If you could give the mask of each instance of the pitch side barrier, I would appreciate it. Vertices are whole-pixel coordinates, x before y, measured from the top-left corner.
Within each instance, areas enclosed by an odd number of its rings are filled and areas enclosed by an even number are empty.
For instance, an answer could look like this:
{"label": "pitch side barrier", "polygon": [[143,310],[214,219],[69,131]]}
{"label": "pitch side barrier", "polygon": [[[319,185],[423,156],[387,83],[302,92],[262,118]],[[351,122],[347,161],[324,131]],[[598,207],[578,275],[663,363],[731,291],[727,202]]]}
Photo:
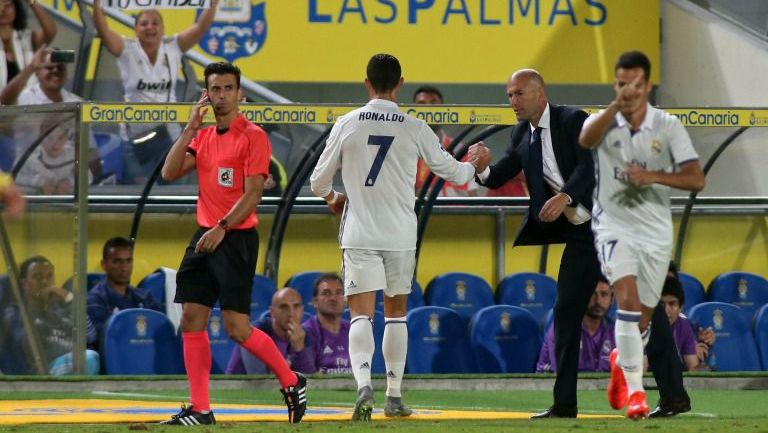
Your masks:
{"label": "pitch side barrier", "polygon": [[[273,278],[277,275],[280,251],[284,233],[294,203],[318,158],[329,128],[339,117],[359,107],[359,104],[241,104],[240,109],[248,120],[260,124],[305,124],[324,125],[327,129],[312,144],[291,176],[278,207],[265,263],[265,274]],[[456,146],[458,139],[450,148],[456,157],[462,157],[470,144],[518,122],[514,113],[507,105],[400,105],[402,112],[419,118],[430,124],[466,127],[461,136],[466,145]],[[721,153],[747,128],[768,126],[768,108],[664,108],[670,113],[677,116],[685,127],[722,127],[739,128],[721,146],[705,165],[705,172],[709,170]],[[86,123],[107,123],[132,122],[137,123],[186,122],[193,105],[187,104],[106,104],[91,103],[81,105],[81,119]],[[417,208],[419,212],[419,233],[422,234],[443,183],[439,182],[431,191],[423,187],[417,198]],[[692,192],[686,205],[678,238],[676,258],[679,262],[688,221],[697,194]],[[138,227],[141,210],[151,185],[147,185],[140,201],[132,232],[133,237]],[[602,107],[585,105],[584,110],[590,113],[597,112]],[[470,129],[486,127],[474,136],[470,138]],[[213,114],[209,111],[204,121],[214,122]],[[540,262],[543,268],[546,262],[546,248]],[[503,218],[498,224],[503,226]],[[425,185],[433,184],[429,180]]]}
{"label": "pitch side barrier", "polygon": [[[192,104],[118,104],[86,103],[81,106],[81,120],[86,123],[110,123],[131,122],[136,123],[187,122]],[[333,124],[338,117],[358,108],[359,104],[332,105],[318,104],[314,105],[298,104],[241,104],[240,109],[249,121],[260,124]],[[418,105],[400,105],[401,111],[421,119],[431,124],[450,125],[510,125],[518,123],[514,113],[508,106],[477,105],[442,105],[438,106]],[[756,108],[663,108],[669,112],[677,116],[686,127],[733,127],[768,126],[768,109]],[[585,105],[584,110],[590,113],[597,112],[601,107]],[[205,118],[206,122],[214,122],[213,114],[209,111]]]}

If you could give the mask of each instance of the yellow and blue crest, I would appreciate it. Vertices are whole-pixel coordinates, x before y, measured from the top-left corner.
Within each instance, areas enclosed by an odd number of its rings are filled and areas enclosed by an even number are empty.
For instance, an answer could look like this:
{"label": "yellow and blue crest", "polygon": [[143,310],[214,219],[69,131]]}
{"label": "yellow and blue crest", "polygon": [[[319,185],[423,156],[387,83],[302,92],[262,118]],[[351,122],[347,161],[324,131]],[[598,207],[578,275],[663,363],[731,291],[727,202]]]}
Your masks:
{"label": "yellow and blue crest", "polygon": [[[218,8],[215,19],[209,30],[205,33],[200,42],[200,46],[206,53],[223,58],[230,62],[234,62],[238,58],[251,56],[259,52],[264,46],[267,36],[266,2],[261,2],[255,5],[251,4],[249,0],[222,0]],[[198,18],[203,11],[199,9]]]}

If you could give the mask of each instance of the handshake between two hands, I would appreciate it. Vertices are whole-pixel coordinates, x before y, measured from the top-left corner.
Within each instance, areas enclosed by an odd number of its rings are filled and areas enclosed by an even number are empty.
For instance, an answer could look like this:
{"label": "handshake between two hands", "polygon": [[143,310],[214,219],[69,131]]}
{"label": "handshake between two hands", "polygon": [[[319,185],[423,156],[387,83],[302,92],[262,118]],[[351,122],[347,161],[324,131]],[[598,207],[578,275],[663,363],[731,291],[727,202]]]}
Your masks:
{"label": "handshake between two hands", "polygon": [[483,141],[479,141],[469,147],[468,154],[469,161],[475,168],[477,174],[481,173],[490,165],[491,157],[492,156],[490,151],[485,145]]}

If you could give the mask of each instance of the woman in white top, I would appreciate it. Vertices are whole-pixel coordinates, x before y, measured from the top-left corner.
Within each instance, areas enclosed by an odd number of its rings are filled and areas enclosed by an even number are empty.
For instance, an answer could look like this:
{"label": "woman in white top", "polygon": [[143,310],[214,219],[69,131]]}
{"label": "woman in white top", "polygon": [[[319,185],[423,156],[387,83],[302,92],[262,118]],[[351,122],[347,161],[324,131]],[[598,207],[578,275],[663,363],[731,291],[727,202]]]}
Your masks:
{"label": "woman in white top", "polygon": [[34,52],[44,44],[50,43],[54,38],[57,32],[57,27],[55,23],[42,6],[35,0],[28,0],[30,7],[38,21],[41,30],[34,31],[27,29],[27,16],[22,0],[0,0],[0,38],[2,42],[2,50],[0,50],[0,90],[31,61]]}
{"label": "woman in white top", "polygon": [[[165,39],[163,19],[159,12],[153,9],[142,10],[136,18],[134,27],[136,39],[125,38],[109,28],[106,17],[99,0],[93,0],[93,16],[95,26],[105,48],[117,58],[126,102],[144,102],[163,103],[176,101],[175,89],[183,54],[197,44],[212,24],[219,0],[212,0],[211,7],[203,12],[196,23],[170,38]],[[135,124],[126,126],[125,136],[133,144],[132,149],[139,166],[133,180],[140,183],[147,177],[179,133],[178,125],[172,124],[169,128],[155,124]]]}

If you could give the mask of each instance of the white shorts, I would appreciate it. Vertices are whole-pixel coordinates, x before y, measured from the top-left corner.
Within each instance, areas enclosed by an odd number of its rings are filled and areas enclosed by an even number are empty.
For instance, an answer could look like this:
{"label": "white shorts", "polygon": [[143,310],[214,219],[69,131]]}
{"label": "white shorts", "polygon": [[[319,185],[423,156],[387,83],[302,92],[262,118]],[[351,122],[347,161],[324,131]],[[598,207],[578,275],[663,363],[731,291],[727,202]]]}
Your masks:
{"label": "white shorts", "polygon": [[596,236],[596,246],[603,273],[611,285],[623,277],[632,275],[636,277],[636,282],[640,301],[643,305],[653,308],[658,304],[668,270],[671,257],[671,247],[661,247],[624,236],[605,233]]}
{"label": "white shorts", "polygon": [[387,251],[360,249],[343,249],[343,277],[346,296],[378,290],[384,290],[384,294],[390,297],[410,294],[415,267],[415,250],[397,251]]}

